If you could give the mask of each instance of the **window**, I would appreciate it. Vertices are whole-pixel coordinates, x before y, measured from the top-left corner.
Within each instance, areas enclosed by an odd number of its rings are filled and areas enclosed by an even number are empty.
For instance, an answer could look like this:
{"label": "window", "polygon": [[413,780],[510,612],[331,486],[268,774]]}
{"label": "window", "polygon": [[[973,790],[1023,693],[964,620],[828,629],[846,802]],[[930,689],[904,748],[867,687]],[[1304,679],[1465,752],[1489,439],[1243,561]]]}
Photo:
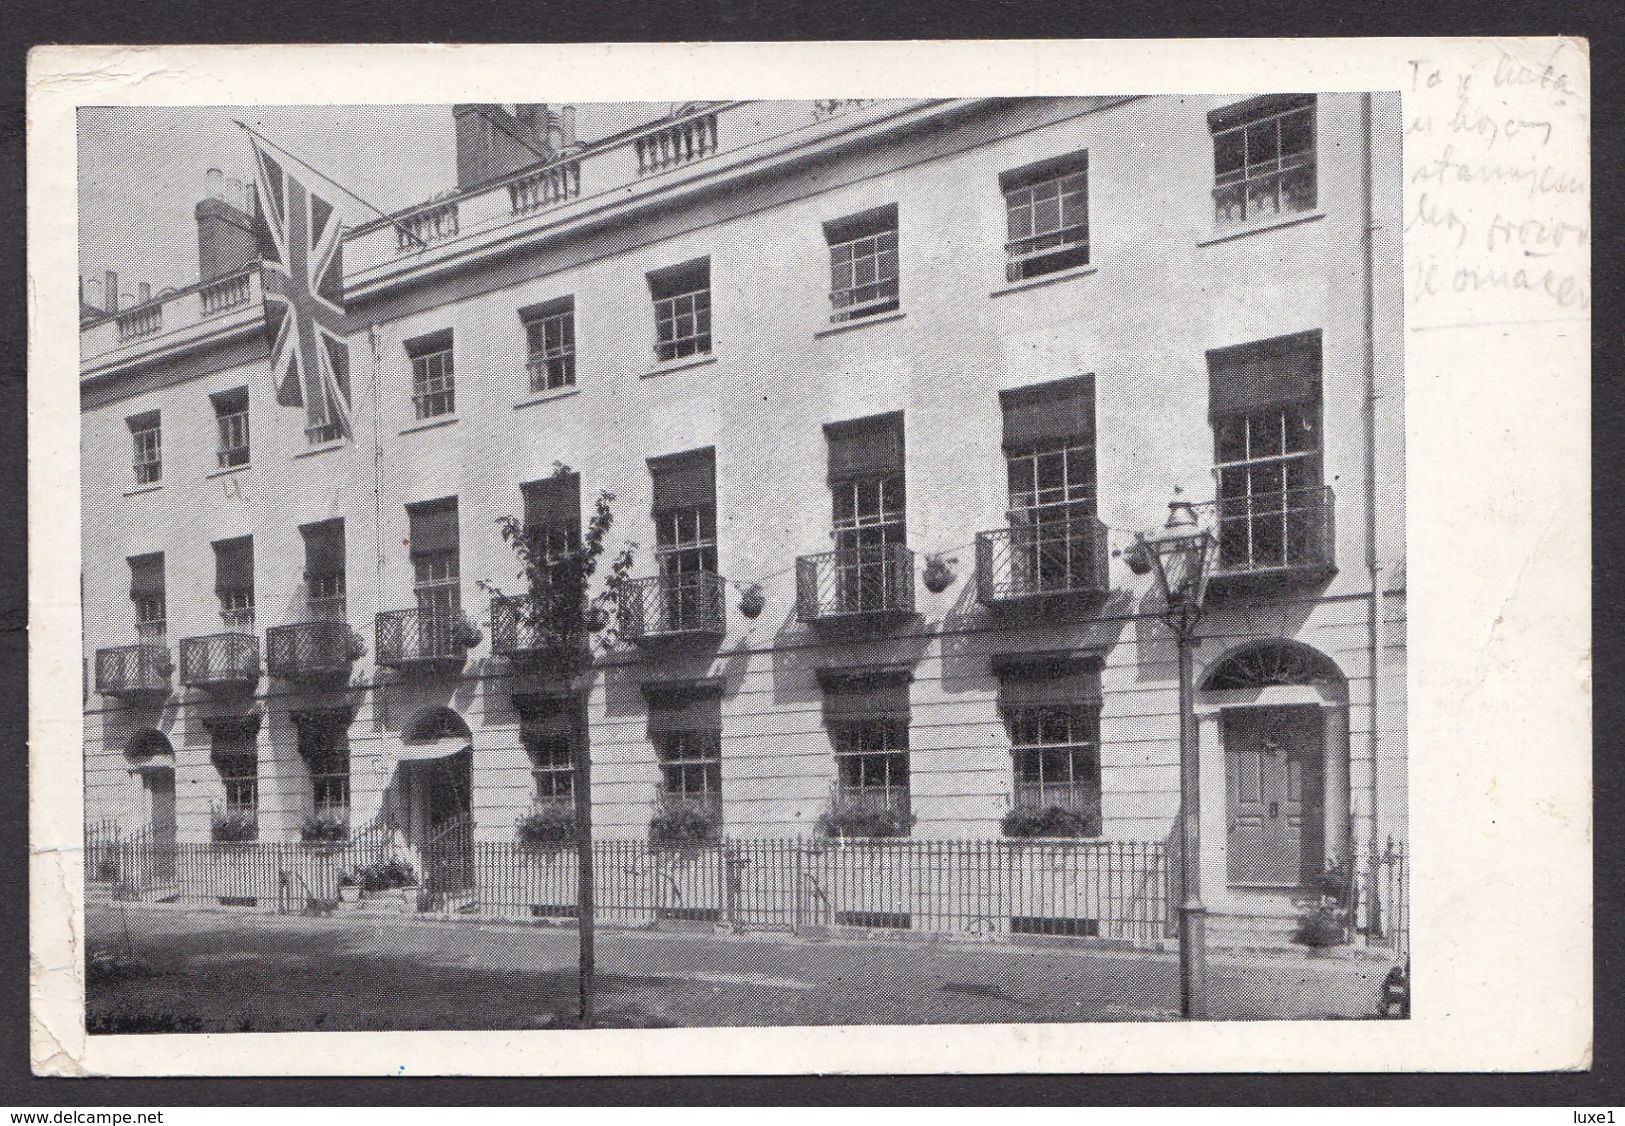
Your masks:
{"label": "window", "polygon": [[1259,98],[1209,114],[1214,149],[1215,167],[1214,205],[1216,226],[1227,227],[1310,210],[1316,206],[1316,100],[1313,94],[1292,94]]}
{"label": "window", "polygon": [[250,818],[257,817],[258,796],[257,777],[257,755],[252,748],[245,750],[234,747],[229,751],[216,750],[215,762],[223,784],[225,809],[229,815],[244,815]]}
{"label": "window", "polygon": [[832,729],[837,767],[837,799],[844,808],[885,809],[907,814],[909,806],[908,722],[904,719],[867,719],[837,723]]}
{"label": "window", "polygon": [[300,527],[305,549],[305,576],[307,609],[311,620],[345,621],[347,617],[346,589],[345,540],[344,521],[340,518]]}
{"label": "window", "polygon": [[1013,594],[1030,594],[1084,589],[1093,572],[1091,547],[1095,544],[1096,482],[1092,377],[1072,377],[1002,393],[1011,536],[1010,579]]}
{"label": "window", "polygon": [[660,796],[665,803],[698,805],[711,812],[721,813],[721,695],[719,682],[699,681],[645,688],[649,703],[649,734],[656,751],[660,775]]}
{"label": "window", "polygon": [[535,538],[547,561],[556,562],[575,550],[580,541],[580,474],[568,472],[520,485],[524,507],[524,522],[527,534]]}
{"label": "window", "polygon": [[137,640],[139,644],[162,646],[167,644],[166,605],[164,558],[162,552],[132,557],[127,560],[131,571],[131,596],[133,605]]}
{"label": "window", "polygon": [[565,297],[521,312],[527,338],[528,352],[529,387],[533,393],[573,386],[575,382],[575,330],[573,297]]}
{"label": "window", "polygon": [[1013,282],[1088,264],[1089,250],[1087,152],[1079,152],[1004,173],[999,177],[1007,214],[1006,269],[1007,281]]}
{"label": "window", "polygon": [[702,258],[685,264],[654,272],[647,276],[654,307],[656,331],[655,351],[657,360],[664,362],[697,355],[707,355],[712,351],[710,259]]}
{"label": "window", "polygon": [[542,805],[573,805],[575,773],[575,750],[580,735],[573,715],[574,703],[558,700],[539,701],[520,704],[521,740],[530,760],[535,802]]}
{"label": "window", "polygon": [[1214,433],[1220,570],[1247,571],[1301,566],[1327,561],[1329,546],[1321,458],[1320,337],[1318,331],[1209,353],[1210,405]]}
{"label": "window", "polygon": [[655,557],[662,584],[663,628],[676,631],[703,627],[716,619],[715,586],[706,580],[718,572],[716,528],[714,450],[708,449],[649,461],[654,493],[653,513],[656,535]]}
{"label": "window", "polygon": [[898,210],[894,204],[823,225],[830,252],[832,321],[841,322],[895,310],[899,307]]}
{"label": "window", "polygon": [[253,545],[250,536],[218,542],[213,545],[216,562],[216,590],[220,605],[220,615],[225,630],[233,632],[253,632],[255,616]]}
{"label": "window", "polygon": [[413,380],[413,398],[417,419],[422,420],[455,413],[455,384],[453,362],[452,333],[448,330],[407,342],[406,347],[411,360]]}
{"label": "window", "polygon": [[126,420],[132,435],[133,451],[133,467],[135,482],[139,485],[155,484],[161,480],[162,468],[162,437],[160,412],[152,411]]}
{"label": "window", "polygon": [[1030,705],[1005,708],[1005,719],[1012,745],[1014,776],[1014,803],[1017,808],[1037,810],[1058,807],[1084,815],[1086,836],[1100,835],[1099,708],[1085,705]]}
{"label": "window", "polygon": [[221,469],[247,465],[250,459],[248,400],[247,387],[210,396],[216,415],[218,438],[217,461]]}
{"label": "window", "polygon": [[[906,545],[905,494],[902,415],[898,413],[825,428],[829,443],[833,533],[836,547],[836,595],[843,612],[881,610],[892,608],[905,577],[894,563],[894,549]],[[912,583],[912,564],[905,579]]]}
{"label": "window", "polygon": [[348,721],[348,712],[318,712],[295,713],[294,717],[298,727],[298,748],[308,767],[312,791],[312,809],[314,817],[349,822],[351,789],[350,758],[345,728]]}
{"label": "window", "polygon": [[656,737],[663,795],[670,800],[704,806],[709,809],[719,808],[721,797],[721,771],[720,732],[715,730],[668,731]]}

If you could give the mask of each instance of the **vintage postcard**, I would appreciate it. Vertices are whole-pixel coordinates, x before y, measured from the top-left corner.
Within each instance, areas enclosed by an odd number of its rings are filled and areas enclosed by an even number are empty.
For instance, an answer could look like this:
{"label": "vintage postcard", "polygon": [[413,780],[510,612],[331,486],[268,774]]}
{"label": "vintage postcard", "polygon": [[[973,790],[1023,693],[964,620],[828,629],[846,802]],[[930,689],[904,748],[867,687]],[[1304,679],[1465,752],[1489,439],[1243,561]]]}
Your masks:
{"label": "vintage postcard", "polygon": [[1585,43],[1559,40],[37,50],[30,93],[35,1069],[54,1074],[1558,1068],[1586,1065],[1590,1031],[1588,622],[1589,62]]}

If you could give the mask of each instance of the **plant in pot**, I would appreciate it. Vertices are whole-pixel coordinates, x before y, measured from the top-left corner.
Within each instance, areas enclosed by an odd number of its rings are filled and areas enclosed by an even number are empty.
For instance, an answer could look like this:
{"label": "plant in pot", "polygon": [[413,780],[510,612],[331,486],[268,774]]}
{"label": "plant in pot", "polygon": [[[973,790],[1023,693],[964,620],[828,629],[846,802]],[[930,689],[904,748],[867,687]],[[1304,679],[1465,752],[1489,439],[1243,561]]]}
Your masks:
{"label": "plant in pot", "polygon": [[258,833],[256,816],[251,811],[240,809],[214,809],[211,815],[211,834],[213,842],[239,844],[256,842]]}
{"label": "plant in pot", "polygon": [[650,822],[649,839],[652,847],[663,849],[696,849],[720,841],[722,820],[720,810],[709,804],[695,801],[673,800],[663,798]]}
{"label": "plant in pot", "polygon": [[541,804],[519,818],[515,825],[515,842],[523,849],[534,852],[551,852],[573,845],[576,839],[576,816],[573,803],[567,801]]}
{"label": "plant in pot", "polygon": [[415,905],[418,891],[418,879],[414,867],[408,862],[398,857],[365,866],[359,870],[358,876],[363,898],[384,900],[397,899],[408,906]]}
{"label": "plant in pot", "polygon": [[1314,901],[1303,904],[1300,909],[1293,941],[1319,950],[1349,942],[1354,910],[1354,886],[1352,865],[1347,858],[1335,858],[1309,883],[1316,896]]}
{"label": "plant in pot", "polygon": [[352,661],[359,660],[365,656],[367,652],[366,642],[357,631],[351,630],[347,641],[346,650],[348,658]]}
{"label": "plant in pot", "polygon": [[908,836],[917,818],[910,812],[887,806],[871,806],[837,803],[820,815],[817,824],[818,831],[828,838],[879,838]]}
{"label": "plant in pot", "polygon": [[746,619],[753,620],[759,617],[765,607],[765,594],[760,584],[751,583],[742,589],[739,605],[739,611]]}
{"label": "plant in pot", "polygon": [[957,559],[938,554],[928,555],[921,579],[929,593],[939,594],[946,590],[953,582],[956,576]]}
{"label": "plant in pot", "polygon": [[349,824],[347,818],[333,813],[317,813],[304,818],[300,829],[301,839],[304,843],[315,844],[338,844],[347,841],[349,837]]}
{"label": "plant in pot", "polygon": [[455,644],[464,649],[474,649],[483,642],[483,632],[473,620],[464,615],[455,625],[453,631],[453,639]]}
{"label": "plant in pot", "polygon": [[1054,804],[1040,806],[1015,806],[1006,813],[1001,822],[1002,833],[1008,838],[1085,837],[1100,834],[1098,822],[1083,811]]}
{"label": "plant in pot", "polygon": [[343,903],[352,904],[358,902],[361,896],[362,888],[359,874],[354,869],[346,869],[338,876],[337,887],[339,900]]}

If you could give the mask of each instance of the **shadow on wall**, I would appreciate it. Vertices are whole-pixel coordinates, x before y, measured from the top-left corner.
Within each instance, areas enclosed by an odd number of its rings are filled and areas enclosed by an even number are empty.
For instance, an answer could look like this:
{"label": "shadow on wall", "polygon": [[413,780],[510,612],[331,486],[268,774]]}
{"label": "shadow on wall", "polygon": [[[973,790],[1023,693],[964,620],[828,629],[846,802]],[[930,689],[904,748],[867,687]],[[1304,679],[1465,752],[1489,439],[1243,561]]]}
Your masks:
{"label": "shadow on wall", "polygon": [[1103,601],[1042,599],[989,612],[975,601],[974,588],[968,588],[944,622],[945,632],[942,642],[942,682],[944,694],[990,691],[994,683],[989,660],[994,654],[1059,650],[1084,650],[1106,652],[1118,643],[1132,613],[1131,597],[1127,591],[1115,590]]}
{"label": "shadow on wall", "polygon": [[438,708],[449,708],[461,716],[470,713],[480,682],[460,676],[429,676],[418,677],[398,676],[379,681],[376,687],[372,727],[373,733],[401,736],[405,728],[418,714]]}

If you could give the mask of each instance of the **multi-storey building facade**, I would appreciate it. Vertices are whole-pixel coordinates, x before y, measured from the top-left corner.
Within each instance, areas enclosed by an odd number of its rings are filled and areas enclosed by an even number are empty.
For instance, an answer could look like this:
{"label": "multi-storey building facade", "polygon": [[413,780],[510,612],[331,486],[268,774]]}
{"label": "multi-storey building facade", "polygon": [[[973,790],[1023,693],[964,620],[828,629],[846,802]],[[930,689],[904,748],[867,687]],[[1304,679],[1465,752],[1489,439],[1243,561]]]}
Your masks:
{"label": "multi-storey building facade", "polygon": [[[131,307],[89,311],[82,331],[86,817],[185,841],[232,833],[295,841],[317,821],[388,825],[411,848],[454,822],[501,841],[529,809],[571,800],[570,752],[590,744],[596,833],[640,839],[666,802],[703,804],[733,837],[811,836],[840,814],[917,837],[998,837],[1011,810],[1066,810],[1053,824],[1082,837],[1163,841],[1179,803],[1176,655],[1150,580],[1121,555],[1181,486],[1220,540],[1197,656],[1206,900],[1239,912],[1314,878],[1328,860],[1405,830],[1404,518],[1397,102],[1378,95],[692,104],[645,128],[583,146],[569,117],[534,107],[457,106],[459,188],[343,237],[349,434],[329,416],[280,405],[246,211],[212,197],[199,206],[202,283]],[[579,710],[527,655],[518,564],[496,523],[509,514],[571,542],[601,490],[614,493],[612,541],[640,544],[620,615],[621,644],[599,655]]]}

